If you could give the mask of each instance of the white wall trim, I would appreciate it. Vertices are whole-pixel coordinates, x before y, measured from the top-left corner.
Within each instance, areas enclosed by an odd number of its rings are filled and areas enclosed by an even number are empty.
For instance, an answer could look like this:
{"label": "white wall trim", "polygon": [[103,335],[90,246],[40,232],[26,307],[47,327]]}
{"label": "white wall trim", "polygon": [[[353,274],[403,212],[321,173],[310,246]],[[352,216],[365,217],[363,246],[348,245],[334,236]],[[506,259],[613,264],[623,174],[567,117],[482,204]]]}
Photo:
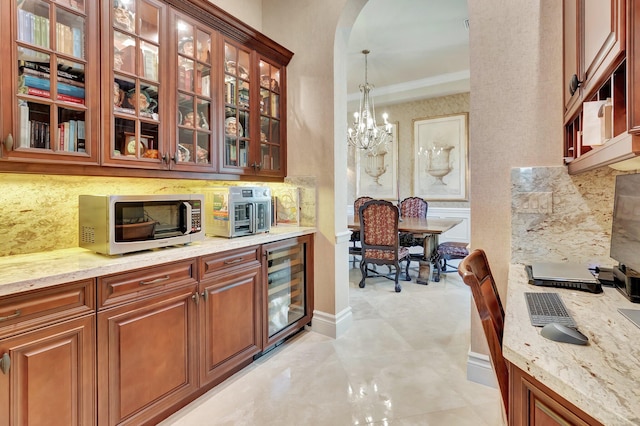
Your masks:
{"label": "white wall trim", "polygon": [[352,232],[351,230],[345,230],[347,231],[340,232],[335,235],[335,240],[336,244],[340,244],[342,243],[349,242]]}
{"label": "white wall trim", "polygon": [[449,241],[469,243],[471,235],[470,224],[470,208],[448,207],[433,207],[429,206],[427,210],[427,217],[442,218],[451,218],[462,219],[462,223],[454,227],[448,231],[440,235],[439,240],[441,242]]}
{"label": "white wall trim", "polygon": [[474,352],[469,349],[467,363],[467,379],[473,382],[496,388],[497,388],[497,384],[496,377],[494,372],[488,355]]}
{"label": "white wall trim", "polygon": [[334,338],[338,338],[349,329],[353,321],[353,317],[351,307],[349,306],[339,313],[335,315],[315,310],[313,316],[311,330],[326,336]]}

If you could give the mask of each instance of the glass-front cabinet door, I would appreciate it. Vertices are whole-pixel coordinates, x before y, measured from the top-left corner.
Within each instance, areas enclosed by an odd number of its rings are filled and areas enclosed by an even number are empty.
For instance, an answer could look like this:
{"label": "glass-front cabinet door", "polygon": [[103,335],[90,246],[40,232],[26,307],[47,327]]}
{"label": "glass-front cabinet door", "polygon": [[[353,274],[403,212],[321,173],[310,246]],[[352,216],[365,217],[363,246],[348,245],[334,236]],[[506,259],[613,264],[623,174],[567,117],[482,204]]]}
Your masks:
{"label": "glass-front cabinet door", "polygon": [[179,169],[198,169],[212,170],[215,162],[212,133],[212,127],[215,123],[214,105],[212,101],[212,95],[217,88],[216,80],[212,75],[212,59],[216,57],[211,51],[216,45],[216,33],[185,17],[176,14],[173,23],[176,39],[175,43],[177,51],[176,76],[176,137],[177,144],[173,148],[172,167]]}
{"label": "glass-front cabinet door", "polygon": [[110,113],[111,122],[104,122],[103,155],[105,164],[133,165],[144,168],[163,168],[168,160],[169,151],[165,139],[167,134],[163,130],[166,112],[160,107],[166,105],[164,89],[161,83],[165,71],[162,66],[167,60],[163,48],[166,43],[164,38],[165,6],[161,3],[148,0],[106,0],[103,15],[108,22],[103,22],[105,38],[102,61],[104,71],[108,77],[103,79],[103,108]]}
{"label": "glass-front cabinet door", "polygon": [[283,145],[285,138],[281,135],[285,130],[282,126],[281,118],[285,110],[283,105],[284,99],[282,95],[283,86],[284,68],[271,63],[264,59],[259,59],[260,83],[260,155],[258,159],[259,167],[258,173],[264,175],[284,176],[283,167],[286,163],[285,152]]}
{"label": "glass-front cabinet door", "polygon": [[294,332],[310,321],[313,309],[312,302],[313,287],[311,283],[312,259],[312,237],[306,236],[263,245],[266,273],[265,299],[266,303],[265,348]]}
{"label": "glass-front cabinet door", "polygon": [[224,107],[223,138],[221,154],[221,171],[233,173],[251,173],[255,165],[253,150],[251,116],[250,110],[252,102],[252,92],[251,88],[253,76],[252,71],[252,51],[225,40],[224,45],[224,80],[223,89]]}
{"label": "glass-front cabinet door", "polygon": [[0,54],[3,59],[15,58],[15,62],[6,66],[1,76],[2,88],[0,130],[3,143],[0,149],[2,159],[30,160],[55,163],[95,163],[99,161],[97,138],[98,130],[98,56],[97,10],[94,2],[82,0],[7,0],[0,3],[0,10],[5,24],[0,30]]}

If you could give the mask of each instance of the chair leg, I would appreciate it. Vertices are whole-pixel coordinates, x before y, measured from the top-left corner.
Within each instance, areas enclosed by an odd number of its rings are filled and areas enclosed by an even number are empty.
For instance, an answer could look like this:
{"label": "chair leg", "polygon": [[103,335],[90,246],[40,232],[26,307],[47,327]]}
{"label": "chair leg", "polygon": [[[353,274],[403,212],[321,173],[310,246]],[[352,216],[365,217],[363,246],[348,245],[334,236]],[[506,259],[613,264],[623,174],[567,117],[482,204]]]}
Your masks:
{"label": "chair leg", "polygon": [[410,256],[406,258],[405,277],[405,281],[411,281],[411,277],[409,275],[409,268],[411,260]]}
{"label": "chair leg", "polygon": [[401,291],[401,287],[399,283],[400,268],[399,261],[396,261],[395,266],[395,292],[399,292]]}
{"label": "chair leg", "polygon": [[364,288],[365,286],[365,279],[367,275],[367,265],[364,259],[365,258],[363,258],[360,263],[360,268],[362,276],[360,283],[359,281],[359,286],[360,288]]}

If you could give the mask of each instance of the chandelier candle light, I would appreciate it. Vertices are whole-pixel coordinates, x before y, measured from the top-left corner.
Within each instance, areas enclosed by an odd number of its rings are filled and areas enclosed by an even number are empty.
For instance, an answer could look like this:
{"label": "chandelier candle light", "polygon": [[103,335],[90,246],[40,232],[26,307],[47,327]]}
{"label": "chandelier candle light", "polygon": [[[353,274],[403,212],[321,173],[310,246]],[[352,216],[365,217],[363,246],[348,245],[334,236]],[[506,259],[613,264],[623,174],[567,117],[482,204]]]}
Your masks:
{"label": "chandelier candle light", "polygon": [[355,148],[372,152],[377,152],[377,148],[381,145],[385,145],[390,141],[392,127],[388,120],[388,114],[383,114],[384,126],[378,128],[375,117],[375,110],[373,98],[369,95],[373,85],[368,84],[367,75],[367,55],[371,52],[368,50],[361,51],[365,56],[365,82],[359,86],[362,96],[360,102],[359,111],[354,113],[354,120],[353,127],[348,128],[348,143]]}

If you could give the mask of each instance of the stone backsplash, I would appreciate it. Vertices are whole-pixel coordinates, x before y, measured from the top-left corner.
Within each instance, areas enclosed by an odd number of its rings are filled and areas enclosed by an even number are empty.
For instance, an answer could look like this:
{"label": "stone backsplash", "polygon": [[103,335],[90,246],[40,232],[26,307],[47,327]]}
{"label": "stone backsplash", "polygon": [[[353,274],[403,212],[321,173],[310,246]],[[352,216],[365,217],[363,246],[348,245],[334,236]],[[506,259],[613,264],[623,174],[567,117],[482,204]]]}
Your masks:
{"label": "stone backsplash", "polygon": [[568,261],[591,265],[611,265],[615,263],[609,256],[610,235],[614,196],[615,176],[622,173],[607,167],[572,176],[567,173],[566,167],[525,167],[512,169],[511,174],[512,189],[511,258],[512,263],[527,263],[539,261],[559,262]]}
{"label": "stone backsplash", "polygon": [[284,183],[267,183],[166,179],[106,178],[102,177],[19,174],[0,174],[0,256],[32,253],[74,247],[78,247],[78,196],[82,194],[117,194],[121,195],[197,193],[200,188],[223,185],[265,185],[270,187],[275,196],[283,187],[298,186],[300,190],[300,221],[302,226],[316,226],[316,202],[315,177],[295,177],[287,178]]}

